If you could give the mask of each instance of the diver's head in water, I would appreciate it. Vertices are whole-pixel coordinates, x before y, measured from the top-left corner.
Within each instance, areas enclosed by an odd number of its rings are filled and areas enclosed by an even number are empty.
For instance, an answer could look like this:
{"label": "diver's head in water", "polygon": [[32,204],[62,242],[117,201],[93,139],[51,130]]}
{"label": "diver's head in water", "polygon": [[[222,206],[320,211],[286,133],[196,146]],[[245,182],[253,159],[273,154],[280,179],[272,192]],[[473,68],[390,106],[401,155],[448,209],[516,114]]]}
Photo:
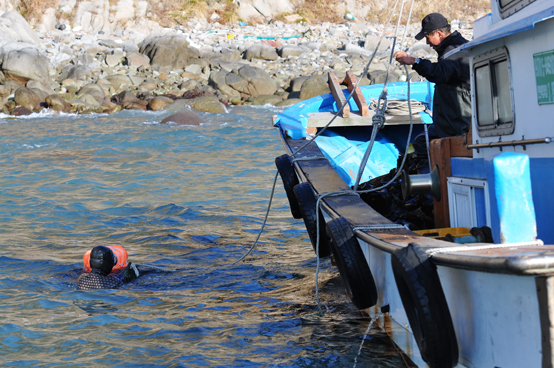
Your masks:
{"label": "diver's head in water", "polygon": [[111,249],[105,246],[97,246],[93,248],[90,254],[90,266],[92,270],[91,273],[97,273],[101,275],[107,275],[111,272],[113,267],[116,263],[116,258],[114,254]]}

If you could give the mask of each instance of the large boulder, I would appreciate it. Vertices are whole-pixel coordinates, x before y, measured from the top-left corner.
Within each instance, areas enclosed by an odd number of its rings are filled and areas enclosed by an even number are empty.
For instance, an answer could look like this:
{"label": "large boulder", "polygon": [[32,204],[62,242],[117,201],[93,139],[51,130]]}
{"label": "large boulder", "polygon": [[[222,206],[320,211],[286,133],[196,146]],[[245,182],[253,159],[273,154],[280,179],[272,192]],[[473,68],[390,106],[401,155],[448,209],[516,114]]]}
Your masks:
{"label": "large boulder", "polygon": [[82,96],[86,94],[90,95],[95,98],[95,100],[99,103],[101,103],[107,95],[107,94],[103,87],[97,84],[91,83],[88,84],[83,86],[76,94],[77,98],[81,98]]}
{"label": "large boulder", "polygon": [[279,56],[278,55],[274,47],[272,47],[266,44],[258,43],[251,46],[246,50],[245,55],[245,59],[250,61],[254,58],[266,60],[277,60]]}
{"label": "large boulder", "polygon": [[252,105],[267,105],[265,104],[276,105],[282,102],[283,100],[284,99],[280,96],[276,95],[262,95],[252,100]]}
{"label": "large boulder", "polygon": [[259,68],[252,66],[242,66],[238,71],[238,75],[244,79],[248,81],[247,92],[250,96],[257,97],[261,95],[267,95],[274,94],[277,89],[274,82],[268,74],[263,70]]}
{"label": "large boulder", "polygon": [[38,37],[27,22],[18,12],[13,11],[9,11],[0,16],[0,39],[27,43],[36,46],[40,46],[40,41]]}
{"label": "large boulder", "polygon": [[158,111],[163,109],[168,105],[172,104],[173,103],[173,99],[163,96],[157,96],[152,99],[149,102],[147,106],[148,110]]}
{"label": "large boulder", "polygon": [[228,96],[235,96],[239,97],[241,93],[230,86],[226,83],[227,75],[233,73],[228,73],[224,71],[216,71],[211,73],[208,82],[209,85],[220,91],[224,94]]}
{"label": "large boulder", "polygon": [[133,83],[131,79],[127,76],[125,75],[115,74],[109,76],[105,78],[107,80],[117,89],[125,88],[130,86],[134,84]]}
{"label": "large boulder", "polygon": [[147,56],[134,52],[132,52],[125,57],[124,64],[128,65],[131,69],[140,69],[138,68],[148,69],[150,66],[150,60]]}
{"label": "large boulder", "polygon": [[203,112],[216,113],[226,113],[226,108],[219,100],[216,96],[207,95],[203,96],[190,100],[189,99],[189,104],[196,110]]}
{"label": "large boulder", "polygon": [[202,118],[195,112],[190,110],[184,110],[169,116],[165,118],[161,121],[161,124],[165,124],[186,125],[196,126],[200,125],[204,122]]}
{"label": "large boulder", "polygon": [[6,80],[13,80],[24,85],[30,80],[46,81],[49,77],[49,66],[48,59],[34,46],[28,43],[0,40],[0,68],[4,75]]}
{"label": "large boulder", "polygon": [[64,68],[57,79],[59,83],[60,82],[66,79],[72,79],[76,81],[85,81],[91,77],[92,73],[91,69],[83,65],[78,65],[76,66],[68,66]]}
{"label": "large boulder", "polygon": [[283,58],[287,58],[290,56],[299,56],[309,51],[302,47],[294,45],[283,45],[278,51],[279,56]]}
{"label": "large boulder", "polygon": [[300,99],[304,100],[307,99],[324,94],[331,93],[328,85],[320,76],[316,75],[312,75],[302,83],[302,86],[300,92]]}
{"label": "large boulder", "polygon": [[53,94],[46,97],[45,101],[48,107],[53,110],[57,111],[61,111],[67,113],[69,113],[71,109],[71,105],[63,98],[57,94]]}
{"label": "large boulder", "polygon": [[22,106],[32,111],[38,110],[42,101],[38,94],[34,91],[30,89],[23,87],[16,90],[14,96],[14,100],[18,106]]}
{"label": "large boulder", "polygon": [[195,49],[189,48],[189,44],[184,35],[172,34],[163,35],[151,35],[147,37],[138,45],[140,53],[147,56],[150,60],[151,65],[154,70],[165,72],[172,70],[182,69],[189,64],[189,59],[194,59],[199,57],[199,52]]}

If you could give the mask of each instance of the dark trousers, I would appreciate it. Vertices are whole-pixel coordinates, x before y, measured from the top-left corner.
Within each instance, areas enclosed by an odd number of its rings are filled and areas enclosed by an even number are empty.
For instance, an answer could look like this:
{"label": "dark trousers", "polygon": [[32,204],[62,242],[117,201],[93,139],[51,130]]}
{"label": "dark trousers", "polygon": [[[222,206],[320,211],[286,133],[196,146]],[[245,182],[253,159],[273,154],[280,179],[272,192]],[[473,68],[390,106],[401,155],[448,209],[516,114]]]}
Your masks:
{"label": "dark trousers", "polygon": [[[418,135],[414,138],[413,144],[414,152],[416,153],[418,162],[417,167],[418,171],[429,169],[428,156],[427,146],[426,141],[425,132],[423,132]],[[428,127],[429,142],[434,139],[441,138],[437,134],[435,129],[434,124],[430,124]]]}

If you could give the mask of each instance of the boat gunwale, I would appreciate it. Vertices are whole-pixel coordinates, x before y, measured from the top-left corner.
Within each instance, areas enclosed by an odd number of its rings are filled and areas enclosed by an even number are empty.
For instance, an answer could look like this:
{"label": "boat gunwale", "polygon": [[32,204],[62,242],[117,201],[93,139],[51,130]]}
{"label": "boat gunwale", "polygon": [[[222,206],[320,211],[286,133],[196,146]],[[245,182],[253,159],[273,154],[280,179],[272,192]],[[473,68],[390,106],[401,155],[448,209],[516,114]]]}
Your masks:
{"label": "boat gunwale", "polygon": [[[544,245],[542,246],[476,250],[435,254],[432,258],[437,265],[484,272],[520,275],[539,275],[554,274],[554,245]],[[357,229],[355,233],[357,238],[378,249],[391,254],[411,243],[416,243],[426,248],[460,247],[458,244],[443,241],[422,236],[404,228],[373,231]],[[364,220],[364,224],[372,226],[379,225],[389,225],[393,223],[384,217],[357,196],[344,195],[325,198],[321,201],[322,209],[333,219],[345,217],[354,228],[360,225],[355,223],[347,216],[342,216],[341,205],[345,201],[345,197],[349,197],[348,206],[351,212],[356,205],[358,213],[380,219],[380,221],[372,221]],[[316,192],[320,193],[319,186],[314,180],[310,180],[308,170],[315,167],[320,168],[328,164],[328,170],[333,172],[345,186],[347,186],[328,161],[322,160],[315,161],[293,161],[295,170],[302,182],[310,182]],[[290,155],[295,151],[291,145],[300,146],[308,142],[304,139],[293,139],[287,136],[281,127],[278,126],[282,143],[286,151]],[[319,151],[318,157],[325,157],[317,145],[312,144],[311,151]],[[468,246],[479,245],[494,245],[489,243],[464,244]],[[335,190],[345,190],[343,186]]]}

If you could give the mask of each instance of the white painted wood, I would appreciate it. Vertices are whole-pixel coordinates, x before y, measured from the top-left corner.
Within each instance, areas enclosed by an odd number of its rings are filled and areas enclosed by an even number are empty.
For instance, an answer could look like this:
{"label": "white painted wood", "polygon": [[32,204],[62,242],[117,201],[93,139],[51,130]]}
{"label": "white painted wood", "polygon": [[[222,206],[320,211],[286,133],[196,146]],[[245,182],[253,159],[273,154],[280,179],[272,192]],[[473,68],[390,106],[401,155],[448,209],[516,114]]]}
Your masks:
{"label": "white painted wood", "polygon": [[[459,346],[460,360],[458,367],[476,368],[489,367],[516,368],[527,367],[541,367],[541,330],[536,287],[534,277],[486,273],[438,266],[437,269],[452,318]],[[379,318],[380,325],[415,364],[422,368],[428,366],[422,359],[411,331],[393,276],[390,255],[360,240],[359,242],[374,277],[379,296],[377,306],[390,305],[388,316]],[[370,314],[375,315],[373,307]]]}
{"label": "white painted wood", "polygon": [[500,367],[504,368],[541,367],[542,358],[541,347],[541,330],[535,281],[533,277],[498,274],[470,271],[438,266],[437,269],[452,317],[460,349],[460,363],[470,367]]}
{"label": "white painted wood", "polygon": [[477,208],[478,204],[476,200],[475,191],[476,187],[484,190],[484,196],[486,219],[486,226],[491,226],[491,220],[489,194],[486,180],[471,179],[454,177],[449,177],[447,180],[447,188],[450,206],[449,211],[451,222],[451,227],[478,227],[477,218]]}

